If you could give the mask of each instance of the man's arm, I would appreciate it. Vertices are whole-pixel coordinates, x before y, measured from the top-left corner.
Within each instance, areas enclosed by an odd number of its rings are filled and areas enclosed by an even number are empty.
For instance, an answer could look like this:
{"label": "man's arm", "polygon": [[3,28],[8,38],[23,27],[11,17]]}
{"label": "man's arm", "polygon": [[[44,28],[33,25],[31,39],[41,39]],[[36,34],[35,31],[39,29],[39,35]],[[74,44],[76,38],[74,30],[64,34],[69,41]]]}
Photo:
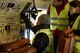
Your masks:
{"label": "man's arm", "polygon": [[23,19],[26,25],[26,27],[27,27],[32,30],[32,29],[34,26],[34,24],[28,19],[28,15],[25,16],[25,13],[21,13],[21,19]]}

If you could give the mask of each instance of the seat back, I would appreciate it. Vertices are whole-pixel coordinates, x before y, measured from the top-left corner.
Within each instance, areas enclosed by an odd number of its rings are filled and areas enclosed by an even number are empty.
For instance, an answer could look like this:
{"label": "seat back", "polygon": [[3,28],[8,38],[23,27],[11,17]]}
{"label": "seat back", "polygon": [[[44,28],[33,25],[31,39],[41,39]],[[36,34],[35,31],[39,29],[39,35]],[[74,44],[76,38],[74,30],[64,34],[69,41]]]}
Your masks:
{"label": "seat back", "polygon": [[73,34],[68,34],[73,36],[68,37],[70,36],[66,36],[63,32],[59,35],[58,48],[58,52],[56,53],[73,53],[73,49],[75,41],[75,37],[77,37]]}
{"label": "seat back", "polygon": [[[30,40],[28,39],[19,39],[21,40],[17,40],[13,42],[5,44],[0,45],[0,53],[29,53],[27,52],[31,53],[36,53],[36,48],[35,48],[30,45]],[[31,51],[32,51],[33,52],[31,52]]]}

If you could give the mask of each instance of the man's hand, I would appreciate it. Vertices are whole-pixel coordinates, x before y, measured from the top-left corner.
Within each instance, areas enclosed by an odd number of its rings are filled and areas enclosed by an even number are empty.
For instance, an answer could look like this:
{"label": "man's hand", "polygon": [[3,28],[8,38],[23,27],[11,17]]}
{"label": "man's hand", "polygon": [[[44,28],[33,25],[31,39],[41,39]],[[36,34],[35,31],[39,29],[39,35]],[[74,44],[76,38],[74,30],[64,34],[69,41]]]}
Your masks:
{"label": "man's hand", "polygon": [[72,33],[73,30],[71,29],[67,29],[65,32],[65,34],[69,34]]}
{"label": "man's hand", "polygon": [[72,36],[73,34],[73,30],[72,29],[68,29],[64,31],[65,35],[68,36]]}

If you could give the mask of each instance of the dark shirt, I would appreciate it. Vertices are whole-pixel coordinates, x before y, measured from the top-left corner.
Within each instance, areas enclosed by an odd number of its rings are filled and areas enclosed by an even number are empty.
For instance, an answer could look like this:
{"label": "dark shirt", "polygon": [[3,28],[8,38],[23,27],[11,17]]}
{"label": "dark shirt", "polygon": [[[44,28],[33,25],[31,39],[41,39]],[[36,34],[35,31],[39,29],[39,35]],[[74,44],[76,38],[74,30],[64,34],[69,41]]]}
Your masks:
{"label": "dark shirt", "polygon": [[[42,53],[48,45],[49,43],[49,36],[48,38],[47,34],[40,32],[42,33],[38,33],[35,37],[34,42],[33,41],[32,46],[35,46],[33,47],[37,48],[37,53]],[[31,29],[34,33],[35,34],[38,30],[43,29],[49,29],[51,27],[47,24],[40,24],[42,25],[38,25],[31,28]]]}
{"label": "dark shirt", "polygon": [[[80,14],[80,13],[75,14],[71,15],[69,14],[71,13],[68,13],[69,17],[69,22],[70,24],[69,25],[71,29],[76,19]],[[75,35],[80,35],[80,30],[75,30],[73,31]]]}

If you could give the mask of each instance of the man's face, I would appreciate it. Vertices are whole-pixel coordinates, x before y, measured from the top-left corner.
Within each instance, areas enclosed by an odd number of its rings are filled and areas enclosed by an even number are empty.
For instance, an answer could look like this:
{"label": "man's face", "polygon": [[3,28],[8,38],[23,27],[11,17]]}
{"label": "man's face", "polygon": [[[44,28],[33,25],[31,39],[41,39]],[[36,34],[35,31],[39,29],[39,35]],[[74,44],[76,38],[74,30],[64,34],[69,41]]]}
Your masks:
{"label": "man's face", "polygon": [[61,2],[63,1],[53,0],[53,4],[56,6],[60,5],[60,1]]}
{"label": "man's face", "polygon": [[56,7],[58,5],[58,1],[57,0],[53,0],[53,3]]}
{"label": "man's face", "polygon": [[76,13],[77,11],[77,7],[71,7],[70,5],[69,12],[70,10],[70,15],[72,15]]}
{"label": "man's face", "polygon": [[58,3],[58,0],[53,0],[53,3]]}
{"label": "man's face", "polygon": [[38,18],[36,25],[40,25],[42,22],[42,20]]}

